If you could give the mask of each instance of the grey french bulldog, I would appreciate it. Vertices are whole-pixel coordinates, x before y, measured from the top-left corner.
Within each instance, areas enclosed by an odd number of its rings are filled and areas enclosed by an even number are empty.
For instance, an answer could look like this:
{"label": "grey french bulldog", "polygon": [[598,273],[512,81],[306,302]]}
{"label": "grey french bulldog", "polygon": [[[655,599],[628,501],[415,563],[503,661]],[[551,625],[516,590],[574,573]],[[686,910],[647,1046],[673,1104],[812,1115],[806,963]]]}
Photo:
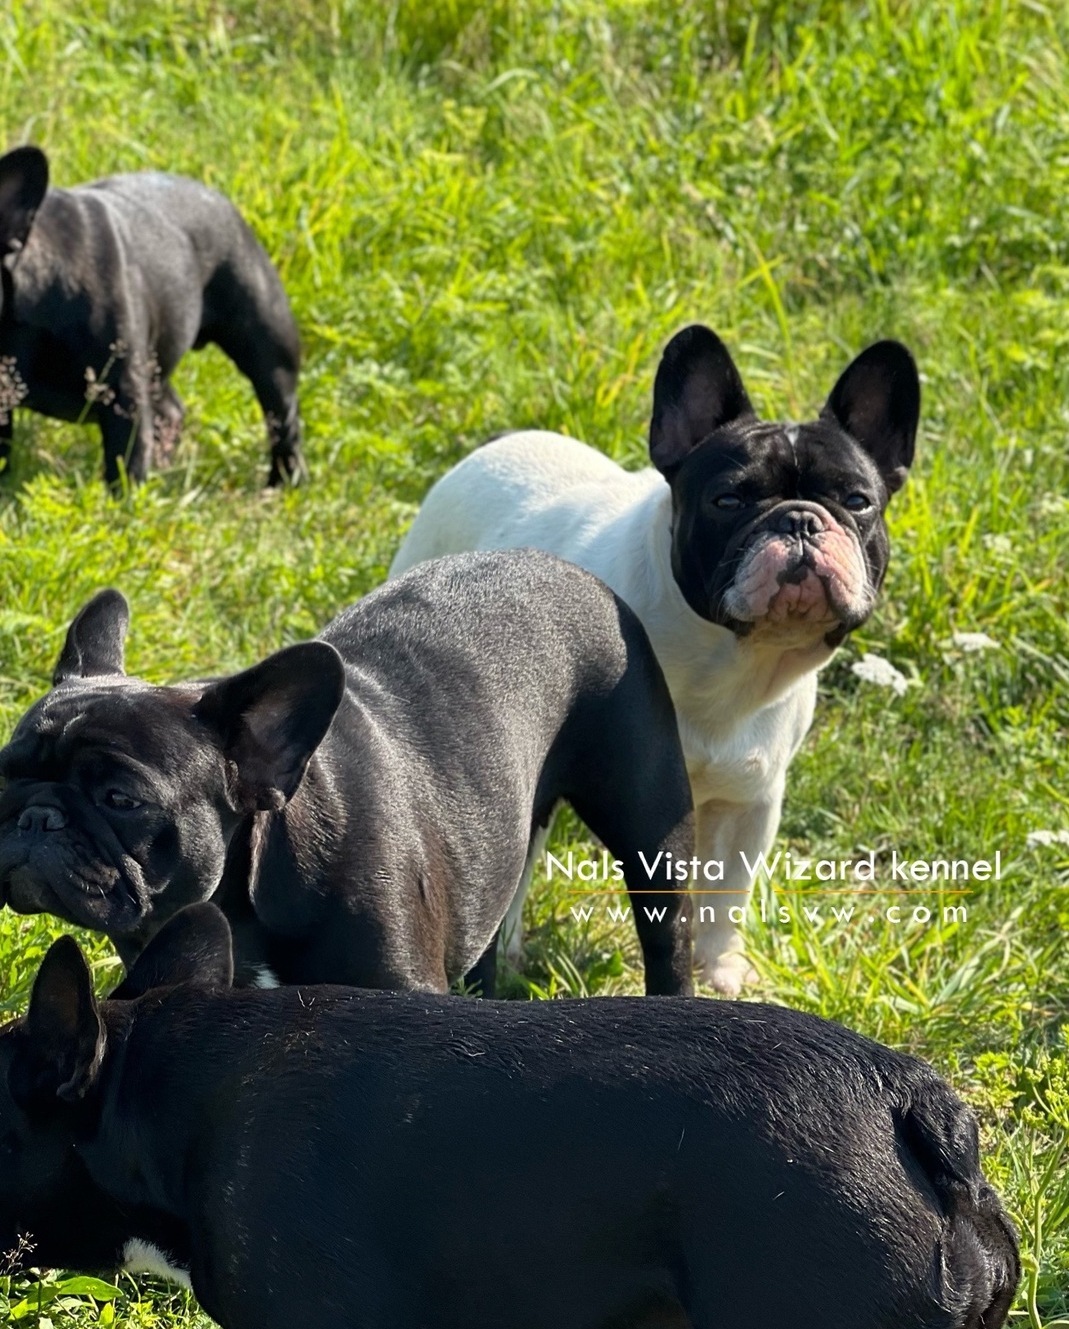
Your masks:
{"label": "grey french bulldog", "polygon": [[70,626],[51,690],[29,709],[0,753],[0,901],[20,912],[47,912],[108,934],[129,964],[177,908],[212,897],[233,927],[239,984],[331,983],[443,991],[470,972],[485,994],[492,991],[496,936],[510,904],[525,886],[541,834],[559,801],[568,801],[623,867],[651,995],[681,995],[691,990],[691,943],[684,890],[665,890],[646,866],[693,854],[692,804],[673,708],[659,667],[638,619],[597,579],[573,565],[533,550],[442,559],[368,595],[334,620],[317,640],[293,645],[228,678],[155,686],[123,672],[127,603],[117,591],[101,591]]}

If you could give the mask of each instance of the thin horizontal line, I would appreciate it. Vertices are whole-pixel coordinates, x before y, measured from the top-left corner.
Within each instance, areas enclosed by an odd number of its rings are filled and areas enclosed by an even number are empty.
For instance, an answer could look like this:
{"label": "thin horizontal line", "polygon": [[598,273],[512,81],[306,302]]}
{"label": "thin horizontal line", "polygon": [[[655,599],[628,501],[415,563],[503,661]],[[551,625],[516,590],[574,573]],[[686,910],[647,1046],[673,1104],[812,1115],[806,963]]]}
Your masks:
{"label": "thin horizontal line", "polygon": [[954,889],[933,887],[929,888],[898,889],[893,887],[878,889],[848,888],[836,890],[816,888],[800,889],[792,891],[788,888],[773,887],[773,894],[792,894],[803,895],[829,894],[834,895],[843,894],[870,895],[909,895],[913,894],[934,895],[970,895],[975,892],[971,889],[958,888]]}
{"label": "thin horizontal line", "polygon": [[[975,892],[971,889],[916,888],[907,890],[900,890],[893,887],[878,889],[849,888],[837,890],[817,888],[797,889],[773,887],[774,894],[817,895],[909,895],[913,894],[934,895],[969,895]],[[674,896],[697,895],[726,895],[741,896],[748,893],[735,889],[711,889],[693,890],[685,888],[662,890],[636,888],[633,893],[637,895],[670,895]],[[587,895],[626,895],[630,893],[625,886],[616,889],[586,890],[569,888],[562,894]]]}

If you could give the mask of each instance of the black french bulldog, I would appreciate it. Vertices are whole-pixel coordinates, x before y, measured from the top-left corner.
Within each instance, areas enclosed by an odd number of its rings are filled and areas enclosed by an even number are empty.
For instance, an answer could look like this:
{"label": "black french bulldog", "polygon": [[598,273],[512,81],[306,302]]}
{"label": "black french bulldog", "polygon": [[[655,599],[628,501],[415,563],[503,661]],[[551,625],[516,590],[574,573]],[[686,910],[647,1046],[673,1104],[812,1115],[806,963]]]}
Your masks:
{"label": "black french bulldog", "polygon": [[157,687],[122,673],[127,604],[117,591],[100,592],[74,619],[55,673],[53,689],[21,718],[0,762],[0,899],[20,913],[47,912],[109,935],[128,965],[165,920],[185,904],[213,897],[235,930],[239,982],[323,982],[443,991],[484,957],[474,981],[493,991],[496,934],[531,866],[533,848],[559,800],[568,801],[623,867],[643,952],[648,993],[675,995],[691,990],[691,946],[683,893],[650,878],[660,855],[690,858],[693,832],[690,794],[671,701],[646,636],[634,615],[595,577],[550,555],[521,551],[443,559],[369,595],[335,620],[316,641],[295,645],[228,679]]}
{"label": "black french bulldog", "polygon": [[[278,1329],[327,1324],[342,1329],[723,1329],[727,1326],[804,1329],[1001,1329],[1020,1274],[1015,1233],[996,1195],[981,1174],[974,1117],[929,1067],[813,1015],[754,1003],[617,999],[506,1003],[328,988],[228,991],[231,960],[226,921],[210,904],[183,910],[153,940],[114,999],[99,1003],[74,939],[57,940],[40,967],[26,1016],[0,1029],[0,1246],[10,1264],[162,1272],[191,1289],[223,1329]],[[523,1216],[536,1195],[553,1197],[545,1222],[470,1222],[473,1213]]]}
{"label": "black french bulldog", "polygon": [[0,156],[0,463],[9,453],[14,408],[22,406],[65,421],[96,420],[103,437],[105,479],[115,485],[123,469],[132,480],[143,480],[152,461],[169,462],[181,430],[184,408],[169,379],[183,354],[216,343],[252,383],[267,423],[271,454],[270,485],[301,478],[304,468],[296,390],[300,353],[297,327],[276,270],[243,218],[225,197],[195,180],[154,172],[119,175],[69,189],[48,188],[48,159],[40,149],[26,145]]}

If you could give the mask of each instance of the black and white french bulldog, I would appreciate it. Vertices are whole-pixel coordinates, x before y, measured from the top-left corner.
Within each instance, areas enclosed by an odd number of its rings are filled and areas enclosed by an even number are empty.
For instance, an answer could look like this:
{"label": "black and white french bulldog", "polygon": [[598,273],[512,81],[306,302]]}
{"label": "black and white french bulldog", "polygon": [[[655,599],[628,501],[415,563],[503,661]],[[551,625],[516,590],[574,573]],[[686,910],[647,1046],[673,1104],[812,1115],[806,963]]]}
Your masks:
{"label": "black and white french bulldog", "polygon": [[226,197],[194,180],[155,172],[119,175],[69,189],[49,188],[48,159],[40,149],[26,145],[0,156],[0,463],[9,453],[14,408],[21,407],[67,421],[95,420],[103,437],[105,478],[114,485],[122,472],[141,481],[153,462],[167,464],[179,439],[184,408],[169,379],[183,354],[216,343],[251,382],[266,419],[271,453],[270,485],[301,478],[304,468],[296,390],[300,353],[298,331],[277,271],[247,224]]}
{"label": "black and white french bulldog", "polygon": [[596,577],[535,550],[443,559],[371,594],[337,618],[317,640],[288,647],[242,673],[216,681],[156,686],[123,673],[127,602],[115,591],[101,592],[75,617],[55,673],[54,688],[27,712],[0,753],[0,901],[22,913],[47,912],[108,935],[129,965],[162,923],[182,906],[213,897],[232,921],[240,983],[323,982],[443,992],[485,958],[474,978],[492,992],[496,933],[531,864],[532,843],[560,800],[568,801],[623,867],[643,952],[647,992],[674,995],[691,990],[691,945],[684,888],[666,893],[647,869],[662,855],[689,858],[694,850],[690,792],[670,696],[639,620]]}
{"label": "black and white french bulldog", "polygon": [[733,995],[751,975],[736,925],[746,911],[758,856],[770,848],[778,827],[788,765],[812,723],[817,670],[871,613],[888,564],[889,544],[883,512],[913,460],[920,399],[918,374],[910,352],[893,340],[871,345],[842,373],[818,418],[803,424],[759,421],[728,351],[715,333],[697,324],[675,335],[665,351],[656,377],[649,447],[654,468],[631,474],[593,448],[556,434],[531,430],[507,435],[476,450],[432,487],[394,561],[391,576],[450,551],[527,546],[552,551],[596,573],[635,610],[649,634],[675,702],[694,797],[697,856],[714,874],[693,884],[711,891],[694,901],[696,962],[714,988]]}
{"label": "black and white french bulldog", "polygon": [[[225,918],[208,903],[180,912],[153,940],[113,999],[99,1002],[74,939],[57,940],[39,969],[26,1016],[0,1029],[0,1259],[5,1265],[164,1273],[190,1289],[223,1329],[473,1329],[716,1329],[739,1325],[801,1329],[1001,1329],[1020,1274],[1015,1231],[980,1169],[975,1118],[928,1066],[814,1016],[764,1004],[605,998],[506,1004],[330,987],[228,991],[231,958]],[[553,1197],[548,1221],[521,1222],[536,1196]]]}

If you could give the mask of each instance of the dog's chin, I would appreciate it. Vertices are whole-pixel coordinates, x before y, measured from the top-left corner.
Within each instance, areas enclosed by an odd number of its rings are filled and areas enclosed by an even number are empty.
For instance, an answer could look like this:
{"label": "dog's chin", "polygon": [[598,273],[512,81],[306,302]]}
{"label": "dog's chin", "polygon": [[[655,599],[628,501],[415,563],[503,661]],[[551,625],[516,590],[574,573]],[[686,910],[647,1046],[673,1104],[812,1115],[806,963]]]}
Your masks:
{"label": "dog's chin", "polygon": [[808,569],[800,580],[785,583],[770,597],[763,597],[756,602],[729,595],[724,599],[730,618],[728,624],[738,637],[786,648],[804,646],[836,636],[841,637],[848,630],[830,598],[826,586]]}
{"label": "dog's chin", "polygon": [[61,903],[44,881],[25,868],[13,870],[0,885],[0,899],[15,912],[24,915],[47,913],[63,916]]}
{"label": "dog's chin", "polygon": [[763,619],[771,628],[778,624],[810,627],[825,632],[841,622],[840,613],[832,602],[827,583],[810,568],[803,566],[787,577],[767,602],[764,613],[754,620]]}
{"label": "dog's chin", "polygon": [[84,876],[70,871],[60,874],[45,874],[29,863],[11,870],[2,883],[2,900],[17,914],[49,913],[75,925],[114,935],[122,935],[132,932],[142,920],[144,912],[136,897],[120,874],[109,872]]}

